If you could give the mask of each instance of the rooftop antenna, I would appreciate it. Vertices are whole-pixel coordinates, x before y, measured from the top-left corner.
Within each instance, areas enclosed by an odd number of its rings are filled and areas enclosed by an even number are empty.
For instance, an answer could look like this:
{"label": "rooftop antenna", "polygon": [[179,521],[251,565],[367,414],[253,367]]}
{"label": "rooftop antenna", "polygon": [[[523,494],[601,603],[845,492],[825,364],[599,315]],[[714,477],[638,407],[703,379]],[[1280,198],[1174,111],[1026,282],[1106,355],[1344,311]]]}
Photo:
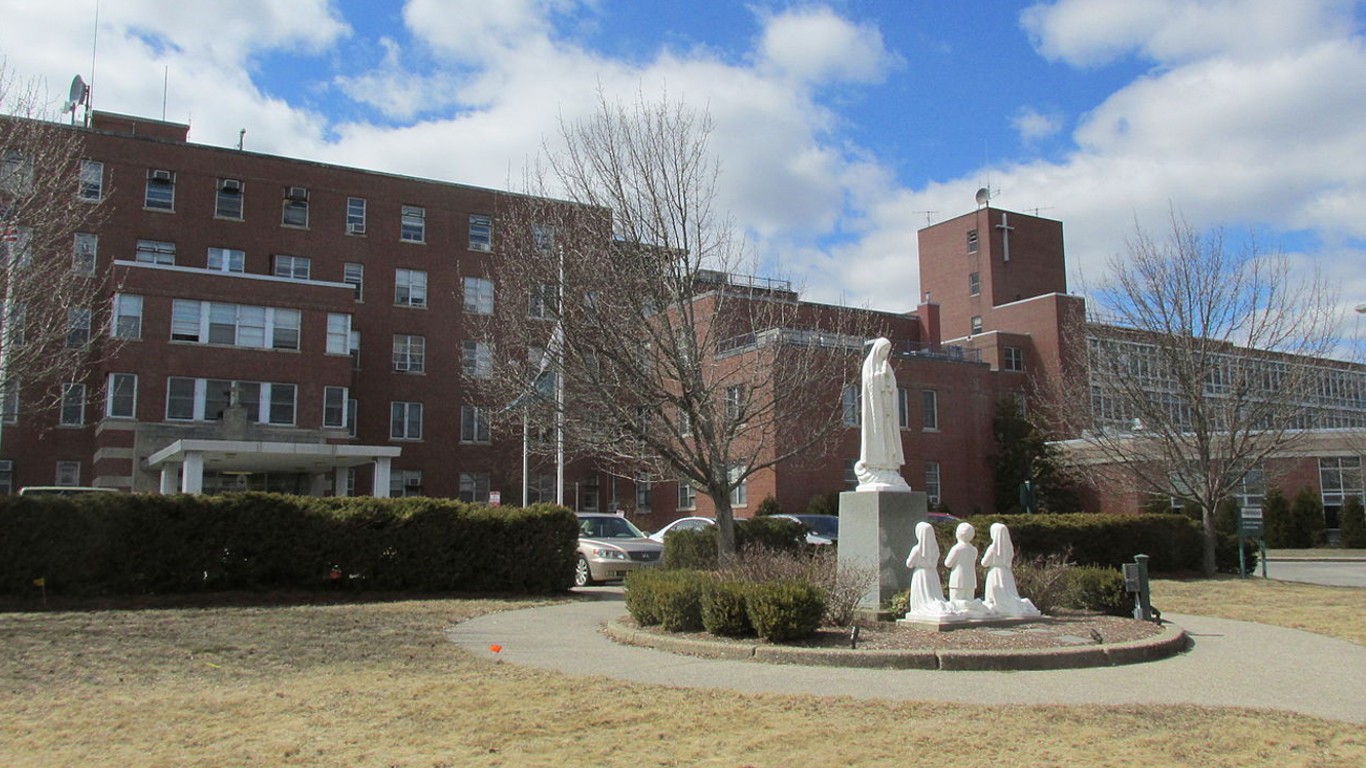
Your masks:
{"label": "rooftop antenna", "polygon": [[983,187],[978,189],[975,195],[976,204],[981,208],[989,205],[991,197],[991,190],[987,187]]}
{"label": "rooftop antenna", "polygon": [[912,211],[913,214],[921,214],[925,215],[926,222],[926,226],[930,226],[932,223],[932,215],[938,212],[936,210],[919,210],[915,211]]}
{"label": "rooftop antenna", "polygon": [[237,148],[240,152],[243,148],[244,144],[244,138],[246,131],[244,127],[239,130],[239,140]]}
{"label": "rooftop antenna", "polygon": [[93,84],[95,77],[96,59],[98,35],[99,0],[96,0],[95,6],[94,25],[92,36],[92,50],[91,79],[86,94],[84,121],[85,126],[88,127],[90,122],[91,113],[93,109]]}
{"label": "rooftop antenna", "polygon": [[71,113],[71,124],[75,125],[76,106],[87,104],[90,88],[78,73],[73,79],[70,87],[68,99],[64,104],[61,111]]}
{"label": "rooftop antenna", "polygon": [[163,99],[161,120],[165,123],[166,117],[167,92],[168,88],[169,65],[164,65],[163,82]]}
{"label": "rooftop antenna", "polygon": [[1047,206],[1045,207],[1036,207],[1027,209],[1025,210],[1032,211],[1032,215],[1037,217],[1041,211],[1048,210],[1052,210],[1054,206]]}

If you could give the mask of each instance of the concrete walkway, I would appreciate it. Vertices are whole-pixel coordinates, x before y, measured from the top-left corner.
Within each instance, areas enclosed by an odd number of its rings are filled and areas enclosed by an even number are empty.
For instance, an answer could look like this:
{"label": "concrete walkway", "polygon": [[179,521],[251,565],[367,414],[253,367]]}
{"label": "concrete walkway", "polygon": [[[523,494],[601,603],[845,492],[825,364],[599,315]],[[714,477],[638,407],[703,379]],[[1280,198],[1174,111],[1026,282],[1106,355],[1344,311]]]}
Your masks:
{"label": "concrete walkway", "polygon": [[1305,632],[1245,622],[1181,615],[1165,617],[1187,630],[1195,642],[1190,652],[1162,661],[1124,666],[1060,671],[983,672],[856,669],[784,665],[696,658],[612,643],[598,631],[603,623],[626,612],[619,594],[603,593],[600,599],[492,614],[461,623],[450,631],[450,640],[476,654],[492,659],[491,645],[499,644],[501,661],[575,675],[598,676],[676,687],[715,688],[744,692],[844,696],[856,698],[989,704],[1146,705],[1185,704],[1279,709],[1354,723],[1366,723],[1366,647]]}

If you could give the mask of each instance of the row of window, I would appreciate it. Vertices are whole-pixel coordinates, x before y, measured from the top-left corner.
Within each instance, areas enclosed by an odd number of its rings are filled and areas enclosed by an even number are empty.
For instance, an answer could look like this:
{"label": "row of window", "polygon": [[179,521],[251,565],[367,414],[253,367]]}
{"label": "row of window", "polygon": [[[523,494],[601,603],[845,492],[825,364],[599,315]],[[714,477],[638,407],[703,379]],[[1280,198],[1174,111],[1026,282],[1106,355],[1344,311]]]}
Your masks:
{"label": "row of window", "polygon": [[[861,426],[861,387],[857,384],[848,384],[842,392],[842,419],[845,426],[852,427]],[[927,389],[922,391],[921,401],[922,429],[928,431],[938,431],[938,412],[937,391]],[[902,429],[910,429],[911,394],[908,388],[898,387],[897,397],[898,411],[898,426]]]}
{"label": "row of window", "polygon": [[[177,173],[164,169],[148,169],[144,194],[144,208],[157,211],[175,212]],[[219,178],[215,184],[215,217],[224,219],[244,221],[245,184],[241,179]],[[282,187],[281,226],[304,228],[309,226],[310,190],[301,186]],[[104,163],[87,159],[81,161],[78,196],[82,201],[99,202],[104,198]],[[420,205],[400,205],[400,241],[426,243],[426,209]],[[474,214],[468,218],[468,246],[470,250],[487,252],[492,250],[493,221],[488,215]],[[360,197],[348,197],[346,204],[346,234],[363,236],[366,232],[368,200]]]}

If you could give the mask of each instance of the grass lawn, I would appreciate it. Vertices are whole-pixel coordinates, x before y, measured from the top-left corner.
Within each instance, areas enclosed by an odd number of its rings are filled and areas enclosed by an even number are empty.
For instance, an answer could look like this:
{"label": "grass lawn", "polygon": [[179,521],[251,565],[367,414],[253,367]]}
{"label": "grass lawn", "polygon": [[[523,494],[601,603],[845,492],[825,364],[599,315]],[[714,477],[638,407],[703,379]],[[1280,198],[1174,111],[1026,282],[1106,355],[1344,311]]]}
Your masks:
{"label": "grass lawn", "polygon": [[1209,580],[1154,580],[1151,585],[1152,603],[1164,611],[1250,621],[1305,630],[1366,646],[1366,590],[1277,581],[1258,578],[1240,579],[1232,575]]}
{"label": "grass lawn", "polygon": [[[527,605],[529,601],[451,598],[325,605],[169,607],[0,614],[0,766],[106,765],[547,766],[1063,765],[1356,766],[1366,763],[1366,739],[1359,727],[1287,713],[1192,707],[999,707],[885,702],[687,690],[566,676],[504,664],[460,651],[446,641],[443,631],[460,620],[486,612]],[[1174,582],[1157,582],[1156,599],[1166,611],[1201,613],[1184,603],[1210,594]],[[1297,592],[1257,592],[1257,599],[1294,602],[1304,599]],[[1215,583],[1235,596],[1261,585]]]}

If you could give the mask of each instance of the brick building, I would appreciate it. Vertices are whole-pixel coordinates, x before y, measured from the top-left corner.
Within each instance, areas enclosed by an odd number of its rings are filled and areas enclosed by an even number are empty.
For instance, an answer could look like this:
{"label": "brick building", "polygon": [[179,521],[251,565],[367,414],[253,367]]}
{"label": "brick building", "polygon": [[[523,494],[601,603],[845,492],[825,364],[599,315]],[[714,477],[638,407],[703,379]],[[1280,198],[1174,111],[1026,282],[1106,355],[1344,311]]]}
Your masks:
{"label": "brick building", "polygon": [[[505,503],[521,503],[521,446],[513,431],[491,429],[491,410],[472,401],[467,381],[488,375],[490,351],[474,330],[503,298],[491,277],[499,255],[499,191],[189,143],[187,126],[97,112],[84,135],[81,196],[104,205],[107,215],[83,240],[112,279],[110,333],[120,344],[81,381],[63,383],[69,396],[56,411],[22,411],[8,398],[0,454],[0,493],[31,485],[95,485],[142,492],[259,489],[319,494],[424,494],[487,502],[496,491]],[[912,312],[861,311],[863,323],[894,340],[908,482],[959,514],[993,511],[989,458],[994,452],[990,422],[1002,397],[1028,397],[1032,380],[1056,376],[1077,358],[1065,330],[1086,311],[1083,300],[1067,293],[1062,223],[983,206],[920,231],[921,300]],[[591,461],[578,461],[565,470],[565,503],[578,509],[623,510],[651,529],[683,514],[709,514],[710,500],[666,477],[646,481]],[[850,488],[858,444],[856,394],[831,383],[830,398],[842,400],[851,418],[819,460],[787,462],[752,476],[733,498],[742,517],[772,494],[787,511],[801,511],[813,496]],[[1346,486],[1323,494],[1361,493],[1360,451],[1340,447],[1331,456],[1303,458],[1305,464],[1331,459],[1335,473],[1300,471],[1307,478]],[[529,470],[530,502],[554,499],[554,468],[539,460]],[[798,347],[811,326],[767,330]],[[1366,409],[1358,380],[1350,408]],[[745,355],[743,343],[715,354]],[[741,278],[721,275],[717,291]]]}

